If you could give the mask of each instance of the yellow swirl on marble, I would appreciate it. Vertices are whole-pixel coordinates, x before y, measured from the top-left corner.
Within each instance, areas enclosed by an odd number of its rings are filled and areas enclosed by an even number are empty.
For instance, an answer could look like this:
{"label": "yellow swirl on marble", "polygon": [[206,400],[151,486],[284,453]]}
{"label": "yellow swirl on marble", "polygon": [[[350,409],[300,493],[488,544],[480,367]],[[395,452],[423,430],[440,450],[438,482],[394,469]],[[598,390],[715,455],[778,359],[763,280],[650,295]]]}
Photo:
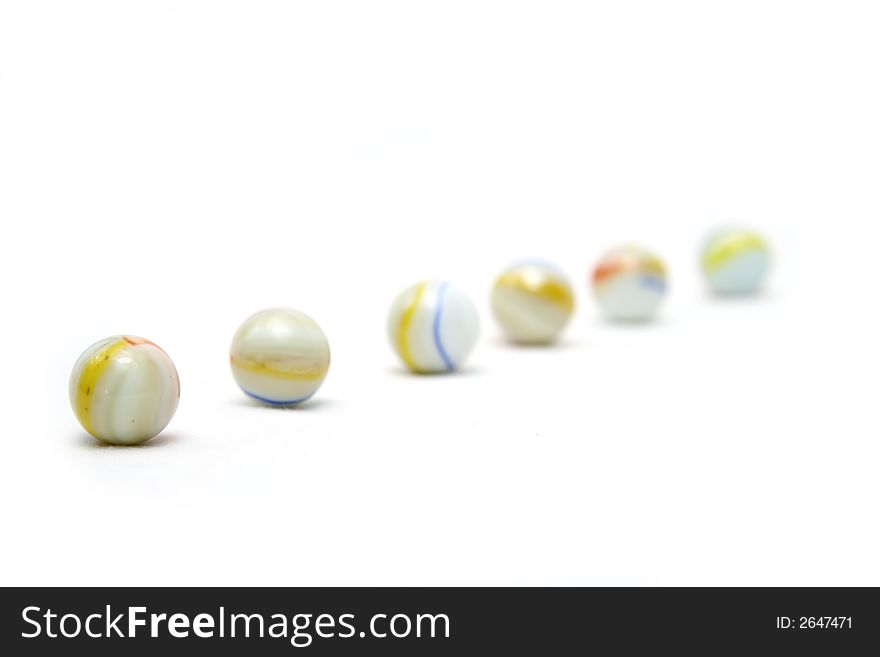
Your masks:
{"label": "yellow swirl on marble", "polygon": [[113,358],[122,350],[130,344],[123,337],[101,349],[83,366],[81,374],[77,383],[77,389],[75,409],[76,415],[83,427],[92,435],[96,435],[90,416],[90,404],[96,392],[99,381]]}
{"label": "yellow swirl on marble", "polygon": [[767,247],[763,239],[754,233],[742,232],[726,235],[710,246],[704,254],[703,263],[705,269],[711,272],[726,264],[729,260],[746,251],[751,250],[766,251]]}
{"label": "yellow swirl on marble", "polygon": [[574,307],[574,301],[571,291],[567,285],[551,278],[545,276],[539,277],[530,277],[519,271],[510,271],[502,274],[495,283],[499,287],[509,287],[539,297],[545,301],[561,307],[570,313]]}
{"label": "yellow swirl on marble", "polygon": [[651,274],[659,278],[664,278],[666,274],[665,266],[660,259],[652,255],[644,254],[641,263],[641,267],[645,273]]}
{"label": "yellow swirl on marble", "polygon": [[297,368],[282,368],[269,361],[261,361],[231,357],[230,362],[234,367],[259,375],[263,375],[287,380],[298,381],[311,381],[323,379],[326,375],[329,369],[329,363],[327,367]]}
{"label": "yellow swirl on marble", "polygon": [[417,372],[419,368],[412,354],[409,339],[409,333],[412,326],[417,309],[429,286],[428,282],[423,282],[418,284],[409,303],[401,317],[397,336],[398,348],[401,358],[410,369]]}

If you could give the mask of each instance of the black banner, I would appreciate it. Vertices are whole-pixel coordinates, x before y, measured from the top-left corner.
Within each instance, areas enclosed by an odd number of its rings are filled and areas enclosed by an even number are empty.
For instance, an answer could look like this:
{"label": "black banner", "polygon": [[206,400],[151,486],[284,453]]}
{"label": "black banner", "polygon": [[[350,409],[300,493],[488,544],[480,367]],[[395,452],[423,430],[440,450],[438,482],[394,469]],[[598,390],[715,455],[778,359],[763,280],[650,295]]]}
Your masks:
{"label": "black banner", "polygon": [[71,650],[87,650],[89,655],[193,654],[193,650],[224,654],[271,655],[294,654],[335,655],[570,654],[573,650],[603,654],[651,653],[708,655],[735,650],[745,654],[875,654],[880,644],[880,600],[876,589],[796,588],[787,589],[589,588],[432,589],[412,588],[348,589],[223,588],[203,589],[130,588],[2,589],[0,650],[5,655],[58,654]]}

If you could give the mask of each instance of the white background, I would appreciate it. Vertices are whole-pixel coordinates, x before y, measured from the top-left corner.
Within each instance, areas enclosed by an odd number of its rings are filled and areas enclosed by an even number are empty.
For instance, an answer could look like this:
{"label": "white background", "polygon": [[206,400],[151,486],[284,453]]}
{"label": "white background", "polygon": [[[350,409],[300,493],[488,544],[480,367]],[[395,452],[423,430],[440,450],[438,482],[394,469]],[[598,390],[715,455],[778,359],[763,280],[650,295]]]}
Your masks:
{"label": "white background", "polygon": [[[4,584],[243,584],[262,585],[413,584],[880,585],[877,258],[880,164],[880,13],[872,2],[467,2],[3,2],[0,6],[0,200],[3,331],[0,582]],[[141,448],[104,448],[80,430],[67,403],[67,378],[78,353],[100,338],[121,332],[144,335],[166,348],[183,380],[180,409],[165,434]],[[268,304],[304,309],[322,324],[334,349],[330,375],[314,402],[290,411],[255,407],[237,390],[228,372],[227,345],[240,320]],[[483,337],[467,370],[456,376],[419,378],[404,374],[386,340],[384,315],[398,290],[424,277],[450,278],[471,294],[483,312]],[[569,272],[578,289],[578,316],[557,349],[513,349],[501,342],[487,305],[490,282],[503,265],[522,256],[550,257]],[[672,294],[659,322],[643,328],[609,326],[599,319],[586,285],[587,272],[605,248],[634,239],[660,252],[671,268]],[[731,220],[756,226],[774,242],[777,264],[767,293],[758,299],[721,303],[705,293],[695,263],[705,232]]]}

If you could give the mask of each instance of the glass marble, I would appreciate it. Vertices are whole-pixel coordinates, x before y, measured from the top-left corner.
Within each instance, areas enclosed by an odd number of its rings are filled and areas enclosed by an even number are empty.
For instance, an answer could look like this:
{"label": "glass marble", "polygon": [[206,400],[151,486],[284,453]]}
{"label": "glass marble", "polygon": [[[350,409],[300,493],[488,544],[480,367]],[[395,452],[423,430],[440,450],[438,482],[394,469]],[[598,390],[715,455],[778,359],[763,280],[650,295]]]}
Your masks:
{"label": "glass marble", "polygon": [[526,344],[546,344],[554,342],[571,318],[574,310],[574,294],[570,283],[564,273],[552,264],[539,261],[523,261],[508,267],[496,279],[491,294],[491,305],[494,315],[508,338],[514,342]]}
{"label": "glass marble", "polygon": [[593,272],[592,283],[595,299],[606,317],[614,321],[636,322],[649,320],[655,316],[667,293],[667,277],[665,265],[657,256],[645,249],[635,246],[623,246],[608,252],[603,256]]}
{"label": "glass marble", "polygon": [[708,237],[704,246],[701,261],[703,272],[710,288],[716,293],[722,295],[738,295],[755,293],[761,288],[766,278],[770,265],[770,253],[766,241],[757,233],[749,230],[737,228],[730,228],[717,231]]}
{"label": "glass marble", "polygon": [[270,308],[258,312],[246,319],[235,333],[230,348],[230,363],[233,376],[240,389],[253,399],[268,405],[289,406],[304,402],[315,394],[322,384],[328,372],[330,363],[330,350],[328,341],[322,329],[312,318],[300,311],[287,308]]}
{"label": "glass marble", "polygon": [[461,290],[448,282],[432,281],[423,281],[408,288],[399,294],[394,301],[390,310],[387,327],[391,344],[405,365],[414,373],[434,373],[449,372],[460,368],[474,348],[479,334],[479,319],[477,309],[469,297]]}
{"label": "glass marble", "polygon": [[98,342],[86,349],[75,364],[69,382],[69,396],[76,418],[86,431],[103,442],[116,445],[137,445],[149,440],[161,432],[171,420],[178,406],[180,391],[179,377],[173,362],[160,347],[146,339],[132,336],[113,336]]}

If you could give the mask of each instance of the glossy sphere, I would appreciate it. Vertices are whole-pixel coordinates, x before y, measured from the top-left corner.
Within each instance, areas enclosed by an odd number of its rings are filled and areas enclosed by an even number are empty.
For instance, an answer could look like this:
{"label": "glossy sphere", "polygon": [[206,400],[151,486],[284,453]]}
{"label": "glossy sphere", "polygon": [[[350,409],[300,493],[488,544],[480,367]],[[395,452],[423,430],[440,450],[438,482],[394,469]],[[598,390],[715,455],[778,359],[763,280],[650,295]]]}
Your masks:
{"label": "glossy sphere", "polygon": [[646,321],[655,315],[666,294],[667,288],[667,279],[665,267],[660,259],[646,250],[631,245],[608,252],[600,261],[593,273],[593,289],[596,300],[604,313],[609,319],[617,321]]}
{"label": "glossy sphere", "polygon": [[707,240],[702,257],[702,268],[711,289],[718,294],[747,294],[756,292],[764,282],[770,265],[770,256],[768,247],[764,239],[756,233],[740,229],[726,229],[715,233]]}
{"label": "glossy sphere", "polygon": [[262,403],[284,406],[300,403],[314,395],[325,379],[330,363],[330,353],[328,341],[320,326],[306,314],[293,309],[274,308],[261,311],[246,319],[234,335],[230,349],[230,364],[235,381],[246,394]]}
{"label": "glossy sphere", "polygon": [[405,290],[394,300],[389,314],[388,331],[391,343],[403,362],[411,371],[419,373],[434,373],[451,371],[460,367],[474,347],[479,333],[479,320],[477,311],[471,300],[458,288],[446,282],[421,282]]}
{"label": "glossy sphere", "polygon": [[571,318],[574,308],[574,296],[570,283],[562,272],[550,264],[539,262],[523,262],[514,265],[503,271],[495,282],[491,296],[491,304],[495,316],[508,338],[518,343],[543,344],[553,342]]}
{"label": "glossy sphere", "polygon": [[142,338],[129,336],[114,336],[93,344],[78,359],[71,374],[69,385],[70,401],[77,419],[85,430],[103,442],[119,445],[137,445],[154,437],[166,427],[177,409],[180,391],[178,374],[171,360],[163,350],[151,342]]}

